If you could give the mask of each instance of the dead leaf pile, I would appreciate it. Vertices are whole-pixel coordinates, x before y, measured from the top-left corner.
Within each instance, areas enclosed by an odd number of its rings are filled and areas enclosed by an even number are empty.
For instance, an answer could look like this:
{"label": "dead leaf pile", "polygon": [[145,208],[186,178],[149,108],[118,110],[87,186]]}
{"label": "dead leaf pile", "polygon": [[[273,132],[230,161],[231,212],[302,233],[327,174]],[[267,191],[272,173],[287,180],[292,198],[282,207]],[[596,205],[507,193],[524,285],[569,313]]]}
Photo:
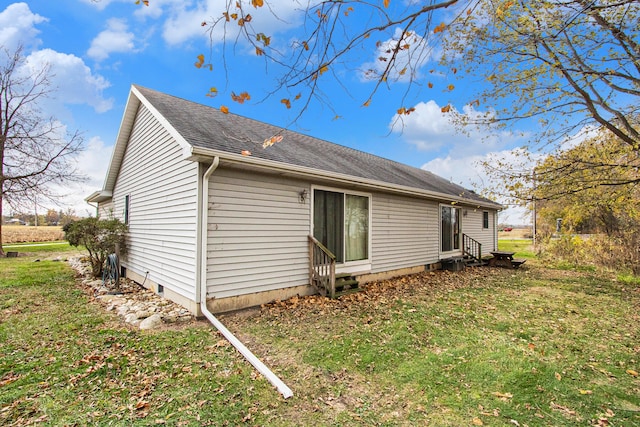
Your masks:
{"label": "dead leaf pile", "polygon": [[494,281],[501,276],[505,276],[505,270],[491,269],[470,269],[459,272],[453,272],[442,270],[421,273],[372,282],[364,284],[361,292],[345,295],[337,299],[332,299],[318,295],[306,296],[295,296],[289,299],[276,301],[262,306],[260,315],[280,317],[285,314],[291,314],[292,319],[299,315],[314,313],[325,314],[336,311],[356,311],[366,307],[373,307],[386,304],[395,300],[400,300],[417,295],[426,296],[444,292],[451,292],[459,289],[482,286],[489,281]]}

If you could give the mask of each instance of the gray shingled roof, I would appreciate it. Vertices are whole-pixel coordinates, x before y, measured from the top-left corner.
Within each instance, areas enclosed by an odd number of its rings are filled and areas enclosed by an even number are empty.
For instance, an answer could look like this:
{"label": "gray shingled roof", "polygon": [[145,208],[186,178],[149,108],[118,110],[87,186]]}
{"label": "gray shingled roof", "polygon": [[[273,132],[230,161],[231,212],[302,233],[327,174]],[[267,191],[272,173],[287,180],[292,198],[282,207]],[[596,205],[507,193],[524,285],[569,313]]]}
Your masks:
{"label": "gray shingled roof", "polygon": [[[249,149],[253,158],[264,159],[313,169],[321,171],[346,175],[463,198],[484,204],[497,204],[445,179],[427,171],[313,137],[277,127],[266,123],[233,114],[224,114],[217,109],[139,86],[134,87],[152,104],[187,142],[195,147],[237,154]],[[283,141],[263,150],[262,143],[265,139],[277,134],[283,135]]]}

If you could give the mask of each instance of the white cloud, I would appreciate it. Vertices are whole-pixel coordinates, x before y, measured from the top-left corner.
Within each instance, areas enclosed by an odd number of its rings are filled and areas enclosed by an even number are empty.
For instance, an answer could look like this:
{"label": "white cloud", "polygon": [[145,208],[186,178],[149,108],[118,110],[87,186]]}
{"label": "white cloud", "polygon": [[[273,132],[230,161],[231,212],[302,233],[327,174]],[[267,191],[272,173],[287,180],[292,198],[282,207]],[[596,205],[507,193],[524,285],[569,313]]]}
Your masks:
{"label": "white cloud", "polygon": [[458,113],[453,107],[449,112],[442,112],[442,108],[435,101],[431,100],[427,102],[421,102],[416,105],[414,111],[408,115],[395,115],[390,124],[391,131],[400,134],[405,141],[415,146],[422,151],[434,151],[446,148],[450,150],[462,150],[466,153],[478,154],[491,150],[500,150],[517,141],[518,137],[511,133],[484,128],[469,128],[463,129],[459,122],[460,118],[476,119],[487,114],[475,110],[469,106],[465,106],[462,113]]}
{"label": "white cloud", "polygon": [[[100,137],[93,137],[85,142],[86,150],[81,153],[77,159],[79,167],[82,173],[88,177],[86,185],[94,191],[103,187],[102,186],[113,150],[113,146],[107,146]],[[87,193],[82,196],[85,197]]]}
{"label": "white cloud", "polygon": [[10,5],[0,13],[0,46],[11,52],[15,50],[20,44],[27,48],[37,46],[42,42],[37,38],[40,31],[36,29],[35,25],[47,21],[45,17],[32,13],[29,7],[26,3],[15,3]]}
{"label": "white cloud", "polygon": [[117,2],[123,2],[134,3],[134,0],[79,0],[83,3],[93,6],[99,10],[101,11],[103,10],[112,3]]}
{"label": "white cloud", "polygon": [[48,49],[44,49],[32,53],[26,58],[25,65],[31,73],[49,66],[52,86],[55,91],[55,98],[46,99],[45,110],[52,114],[64,109],[64,105],[78,104],[85,104],[93,107],[96,112],[101,113],[112,109],[113,99],[105,99],[102,92],[111,85],[104,77],[93,73],[91,69],[84,63],[82,59],[74,55],[61,53]]}
{"label": "white cloud", "polygon": [[91,69],[84,64],[83,60],[75,55],[60,53],[50,49],[32,50],[39,45],[37,24],[48,21],[45,17],[32,13],[26,3],[14,3],[0,13],[0,44],[11,53],[21,43],[25,48],[23,69],[17,71],[25,75],[33,75],[48,67],[51,87],[54,93],[40,105],[44,113],[61,118],[59,113],[64,112],[64,104],[88,104],[98,112],[108,111],[112,106],[113,100],[103,98],[102,91],[111,85],[104,77],[93,73]]}
{"label": "white cloud", "polygon": [[113,18],[107,21],[107,28],[101,32],[92,40],[91,45],[87,52],[88,56],[98,61],[101,61],[108,58],[111,53],[118,52],[135,52],[135,47],[134,43],[135,35],[129,31],[125,20]]}
{"label": "white cloud", "polygon": [[[164,25],[163,38],[170,45],[177,45],[193,39],[201,39],[210,40],[209,26],[201,26],[202,22],[220,18],[225,9],[224,3],[217,0],[211,0],[192,2],[174,0],[161,2],[167,5],[166,10],[167,18]],[[251,27],[253,31],[273,36],[293,28],[299,24],[304,7],[297,2],[293,2],[289,0],[273,0],[268,3],[268,7],[255,8],[251,7],[246,11],[252,15]],[[226,40],[236,40],[236,33],[240,28],[235,22],[231,21],[226,26],[218,25],[215,29],[211,39],[213,43],[222,42],[226,30]]]}
{"label": "white cloud", "polygon": [[[462,153],[455,155],[450,154],[445,157],[436,158],[424,164],[422,168],[467,188],[480,192],[491,185],[492,179],[482,165],[486,162],[492,163],[496,160],[514,165],[518,164],[522,167],[528,167],[522,163],[527,157],[522,155],[523,153],[521,149],[490,152],[483,154],[466,155]],[[497,198],[496,202],[504,204],[506,209],[499,213],[499,222],[514,225],[529,224],[531,220],[530,213],[523,207],[506,205],[506,200]],[[533,162],[528,166],[533,168]]]}
{"label": "white cloud", "polygon": [[72,208],[78,215],[83,216],[95,215],[95,208],[85,202],[83,199],[93,192],[102,188],[107,169],[112,152],[114,146],[107,146],[100,137],[91,137],[85,144],[86,149],[75,158],[75,165],[78,172],[86,177],[86,181],[79,183],[69,183],[62,186],[57,185],[51,186],[51,190],[56,194],[61,195],[57,200],[58,206],[53,205],[52,203],[43,201],[43,205],[47,208],[58,209],[62,209]]}
{"label": "white cloud", "polygon": [[490,127],[483,127],[472,125],[462,126],[462,121],[477,122],[482,117],[486,118],[491,116],[492,112],[481,112],[466,104],[461,113],[451,106],[450,112],[443,112],[441,107],[435,101],[431,100],[427,102],[421,102],[414,106],[414,111],[407,115],[394,115],[389,125],[392,132],[400,134],[403,140],[415,146],[421,151],[438,151],[447,150],[451,152],[461,150],[467,154],[479,154],[491,151],[499,151],[509,146],[513,146],[526,135],[517,135],[511,132],[506,132]]}
{"label": "white cloud", "polygon": [[[459,112],[452,107],[449,112],[443,114],[442,109],[434,100],[417,104],[414,111],[410,115],[394,116],[390,125],[393,132],[398,133],[402,140],[415,146],[422,151],[442,154],[425,163],[422,168],[460,185],[480,193],[486,189],[495,188],[495,183],[483,165],[485,162],[493,163],[497,161],[530,169],[534,164],[524,164],[534,157],[523,156],[521,149],[511,149],[521,141],[522,136],[492,128],[475,128],[463,129],[456,119],[465,118],[471,121],[492,114],[478,111],[467,105]],[[515,224],[529,223],[525,209],[510,207],[500,214],[500,221]],[[507,199],[495,199],[496,202],[505,204]]]}

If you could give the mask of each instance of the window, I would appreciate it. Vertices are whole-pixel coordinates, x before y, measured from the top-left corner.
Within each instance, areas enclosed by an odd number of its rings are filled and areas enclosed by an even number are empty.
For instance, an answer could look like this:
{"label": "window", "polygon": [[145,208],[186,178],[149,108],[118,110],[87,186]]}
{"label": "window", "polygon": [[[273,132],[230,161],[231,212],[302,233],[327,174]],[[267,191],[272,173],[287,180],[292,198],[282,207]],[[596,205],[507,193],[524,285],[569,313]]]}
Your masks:
{"label": "window", "polygon": [[441,252],[449,252],[460,249],[460,209],[458,208],[447,206],[441,206]]}
{"label": "window", "polygon": [[315,189],[314,194],[314,226],[313,233],[314,237],[330,250],[336,257],[336,261],[342,263],[369,259],[369,197],[365,196]]}
{"label": "window", "polygon": [[129,211],[130,199],[130,195],[126,195],[125,197],[124,206],[124,222],[125,224],[129,224]]}
{"label": "window", "polygon": [[489,227],[489,212],[485,211],[483,213],[483,229],[488,229]]}

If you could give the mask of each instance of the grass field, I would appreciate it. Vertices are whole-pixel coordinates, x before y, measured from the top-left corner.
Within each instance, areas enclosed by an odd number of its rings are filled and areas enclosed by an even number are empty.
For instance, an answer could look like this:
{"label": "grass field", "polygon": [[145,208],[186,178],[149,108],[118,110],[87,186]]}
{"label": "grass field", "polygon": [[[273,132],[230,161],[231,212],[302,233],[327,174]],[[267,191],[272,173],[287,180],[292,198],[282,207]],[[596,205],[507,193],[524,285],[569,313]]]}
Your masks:
{"label": "grass field", "polygon": [[54,226],[36,226],[8,225],[2,225],[2,245],[15,243],[34,242],[42,242],[59,241],[64,239],[64,232],[62,231],[62,227]]}
{"label": "grass field", "polygon": [[435,272],[372,284],[366,291],[333,301],[318,297],[301,298],[218,317],[293,389],[294,397],[286,401],[204,321],[179,329],[145,332],[126,328],[114,314],[105,311],[74,283],[73,274],[64,262],[48,261],[54,253],[36,251],[22,258],[0,259],[0,425],[142,425],[391,426],[431,425],[436,426],[640,426],[640,288],[607,275],[542,268],[533,258],[519,270],[480,268],[457,272]]}

